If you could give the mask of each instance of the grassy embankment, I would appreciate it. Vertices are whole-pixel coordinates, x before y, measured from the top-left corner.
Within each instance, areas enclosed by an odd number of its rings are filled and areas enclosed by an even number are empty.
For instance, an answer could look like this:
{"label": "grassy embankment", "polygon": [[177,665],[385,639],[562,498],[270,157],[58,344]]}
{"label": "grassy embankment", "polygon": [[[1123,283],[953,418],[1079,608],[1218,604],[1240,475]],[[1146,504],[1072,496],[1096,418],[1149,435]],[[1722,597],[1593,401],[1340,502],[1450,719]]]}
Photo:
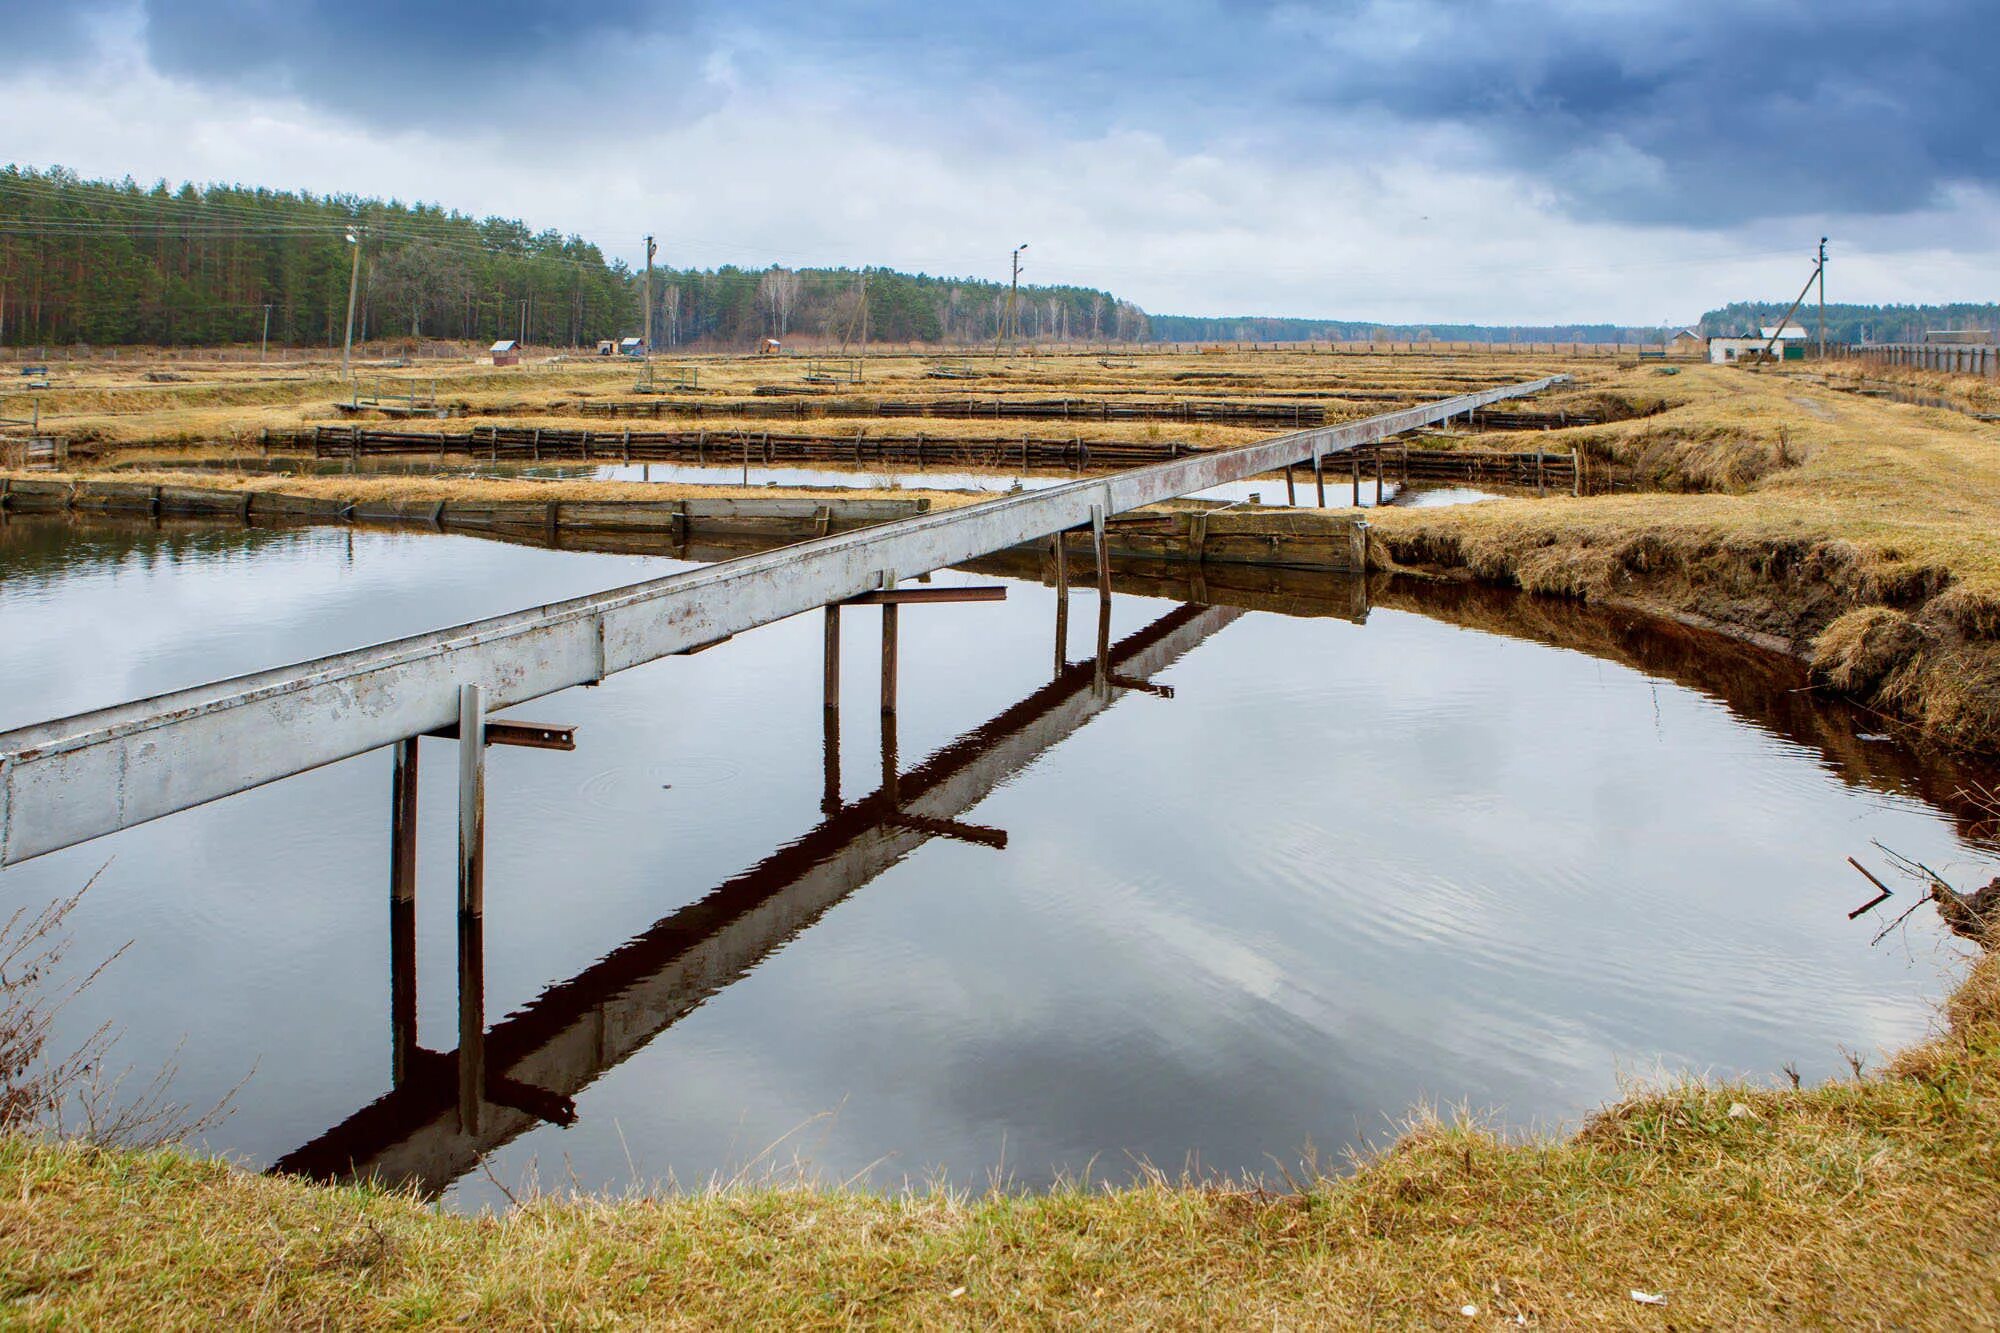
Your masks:
{"label": "grassy embankment", "polygon": [[1521,448],[1544,442],[1616,464],[1646,490],[1584,499],[1512,500],[1459,509],[1387,510],[1371,516],[1376,554],[1386,564],[1518,585],[1533,592],[1632,605],[1727,630],[1804,656],[1820,682],[1936,736],[1980,750],[2000,750],[2000,429],[1961,414],[1835,394],[1787,376],[1703,366],[1666,381],[1637,370],[1608,375],[1589,392],[1666,400],[1666,411],[1625,421],[1518,439]]}
{"label": "grassy embankment", "polygon": [[1875,1074],[1804,1090],[1686,1085],[1628,1098],[1565,1140],[1506,1144],[1476,1129],[1425,1121],[1356,1173],[1280,1195],[1166,1182],[1116,1190],[1067,1189],[1036,1196],[875,1195],[814,1187],[744,1187],[649,1201],[533,1201],[502,1216],[462,1218],[383,1191],[271,1179],[172,1153],[135,1155],[0,1139],[0,1274],[10,1322],[99,1326],[477,1323],[483,1326],[1055,1323],[1182,1326],[1447,1325],[1696,1327],[1759,1325],[1990,1327],[2000,1295],[2000,958],[1979,962],[1949,1005],[1949,1030]]}

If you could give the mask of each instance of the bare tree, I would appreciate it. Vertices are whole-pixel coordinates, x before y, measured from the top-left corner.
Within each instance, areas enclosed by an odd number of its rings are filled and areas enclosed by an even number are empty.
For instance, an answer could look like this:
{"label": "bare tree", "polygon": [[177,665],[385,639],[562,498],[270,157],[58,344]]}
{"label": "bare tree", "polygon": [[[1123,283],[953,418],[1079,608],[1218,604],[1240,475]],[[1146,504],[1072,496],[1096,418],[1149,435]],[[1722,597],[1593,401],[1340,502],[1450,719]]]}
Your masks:
{"label": "bare tree", "polygon": [[782,338],[788,330],[790,321],[797,307],[802,283],[796,273],[774,265],[763,274],[758,287],[757,300],[768,321],[772,336]]}
{"label": "bare tree", "polygon": [[393,250],[371,269],[370,287],[389,308],[409,312],[411,338],[420,337],[425,315],[439,310],[450,311],[457,309],[471,291],[472,283],[463,260],[440,246],[418,241]]}

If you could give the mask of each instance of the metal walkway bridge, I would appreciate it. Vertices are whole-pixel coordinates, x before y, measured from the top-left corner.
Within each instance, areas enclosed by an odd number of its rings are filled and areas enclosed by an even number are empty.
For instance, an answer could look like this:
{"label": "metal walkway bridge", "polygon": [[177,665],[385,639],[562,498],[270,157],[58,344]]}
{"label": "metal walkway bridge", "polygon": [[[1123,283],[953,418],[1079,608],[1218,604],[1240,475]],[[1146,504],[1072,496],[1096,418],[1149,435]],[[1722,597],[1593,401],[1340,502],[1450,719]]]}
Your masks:
{"label": "metal walkway bridge", "polygon": [[[1552,376],[1094,478],[843,533],[595,594],[0,733],[0,866],[25,860],[391,744],[414,766],[415,738],[426,735],[562,746],[554,730],[486,722],[486,714],[672,655],[697,651],[750,629],[809,610],[861,600],[884,605],[885,703],[893,666],[891,629],[897,602],[923,596],[897,590],[898,580],[1087,526],[1095,533],[1099,595],[1110,598],[1104,524],[1111,515],[1310,461],[1317,476],[1326,457],[1544,390],[1567,377]],[[461,909],[481,910],[484,744],[461,745]]]}

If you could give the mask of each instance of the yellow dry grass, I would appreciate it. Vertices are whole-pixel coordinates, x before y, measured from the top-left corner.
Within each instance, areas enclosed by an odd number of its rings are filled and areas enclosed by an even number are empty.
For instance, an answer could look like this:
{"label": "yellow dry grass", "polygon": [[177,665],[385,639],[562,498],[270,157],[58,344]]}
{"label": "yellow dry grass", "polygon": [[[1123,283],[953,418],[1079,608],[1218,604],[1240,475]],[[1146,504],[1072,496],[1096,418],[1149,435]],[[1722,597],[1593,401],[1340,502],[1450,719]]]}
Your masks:
{"label": "yellow dry grass", "polygon": [[[1674,377],[1679,404],[1659,414],[1607,425],[1518,438],[1519,447],[1574,445],[1598,463],[1615,463],[1655,490],[1578,499],[1508,500],[1460,509],[1390,509],[1371,515],[1376,548],[1387,563],[1459,572],[1548,594],[1639,605],[1747,635],[1806,656],[1828,682],[1942,737],[1990,751],[2000,742],[2000,429],[1958,413],[1841,395],[1788,375],[1703,366]],[[1654,389],[1644,371],[1608,376],[1610,389],[1638,395]],[[1865,638],[1865,670],[1852,656]],[[1890,617],[1909,630],[1884,631]]]}
{"label": "yellow dry grass", "polygon": [[1949,1005],[1949,1029],[1880,1073],[1803,1090],[1688,1082],[1627,1097],[1563,1140],[1506,1143],[1473,1126],[1426,1117],[1351,1176],[1316,1178],[1283,1195],[1160,1179],[1131,1188],[970,1197],[937,1192],[891,1197],[806,1185],[741,1187],[647,1200],[534,1200],[501,1216],[447,1216],[397,1193],[272,1179],[173,1153],[128,1154],[0,1139],[0,1292],[12,1326],[653,1327],[1017,1326],[1280,1327],[1992,1327],[2000,1288],[2000,961],[1978,962]]}

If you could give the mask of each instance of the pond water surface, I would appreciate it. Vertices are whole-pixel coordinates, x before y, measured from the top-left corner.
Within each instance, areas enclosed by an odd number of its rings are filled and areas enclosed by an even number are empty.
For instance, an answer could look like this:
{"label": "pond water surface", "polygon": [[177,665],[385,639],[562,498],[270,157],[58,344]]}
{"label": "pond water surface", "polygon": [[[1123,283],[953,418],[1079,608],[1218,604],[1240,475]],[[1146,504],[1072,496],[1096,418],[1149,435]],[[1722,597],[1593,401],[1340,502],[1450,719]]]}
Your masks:
{"label": "pond water surface", "polygon": [[[1419,1102],[1468,1106],[1515,1132],[1571,1125],[1635,1075],[1684,1070],[1823,1078],[1924,1035],[1961,954],[1926,913],[1873,949],[1878,920],[1846,916],[1869,892],[1843,861],[1882,842],[1968,880],[1989,860],[1943,802],[1956,773],[1799,694],[1789,665],[1631,624],[1576,620],[1597,656],[1533,641],[1552,621],[1506,602],[1405,590],[1370,610],[1351,582],[1314,575],[1256,595],[1204,590],[1212,606],[1120,593],[1112,605],[1113,687],[1097,690],[1088,664],[1054,672],[1054,591],[1002,561],[992,573],[939,572],[937,583],[1005,583],[1008,600],[905,610],[893,800],[884,796],[873,612],[848,611],[836,799],[828,801],[819,616],[804,616],[515,710],[579,728],[576,752],[491,751],[484,960],[488,1066],[508,1078],[474,1136],[459,1129],[448,1055],[457,1045],[453,742],[424,741],[416,966],[417,1049],[394,1086],[388,900],[389,753],[380,751],[0,872],[5,907],[38,906],[102,873],[72,918],[78,960],[129,950],[61,1016],[64,1041],[111,1022],[138,1069],[178,1062],[177,1095],[200,1107],[242,1085],[204,1146],[250,1164],[336,1174],[356,1160],[466,1207],[503,1201],[492,1181],[617,1189],[793,1166],[886,1188],[914,1178],[1038,1187],[1065,1173],[1123,1180],[1140,1164],[1255,1175],[1381,1139]],[[516,547],[462,536],[331,527],[275,531],[42,519],[0,523],[0,728],[654,576],[678,561]],[[1085,662],[1094,640],[1095,593],[1076,590],[1071,660]]]}

